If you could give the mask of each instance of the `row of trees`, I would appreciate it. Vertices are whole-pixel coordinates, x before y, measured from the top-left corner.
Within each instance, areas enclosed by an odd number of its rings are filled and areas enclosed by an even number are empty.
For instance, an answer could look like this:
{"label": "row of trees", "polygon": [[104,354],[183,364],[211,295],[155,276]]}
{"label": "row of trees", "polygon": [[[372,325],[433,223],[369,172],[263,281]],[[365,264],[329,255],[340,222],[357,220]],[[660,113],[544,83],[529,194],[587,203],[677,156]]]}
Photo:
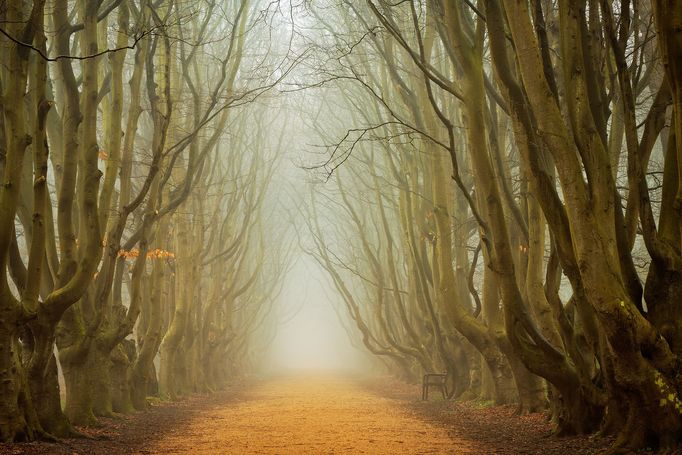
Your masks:
{"label": "row of trees", "polygon": [[682,285],[682,166],[682,55],[680,40],[682,13],[679,2],[632,0],[530,0],[478,1],[414,0],[398,2],[338,0],[310,7],[310,13],[324,31],[315,36],[319,47],[336,50],[318,63],[316,82],[302,81],[302,85],[326,89],[330,115],[317,117],[312,126],[324,140],[329,154],[317,168],[329,182],[315,187],[305,212],[311,237],[304,247],[325,268],[343,300],[354,337],[397,372],[412,379],[425,371],[448,370],[452,396],[518,404],[522,413],[549,407],[559,433],[617,433],[614,449],[676,446],[682,434],[680,290]]}
{"label": "row of trees", "polygon": [[37,0],[33,2],[0,2],[1,55],[0,186],[0,442],[75,435],[74,425],[94,424],[97,417],[146,408],[149,395],[174,398],[190,392],[215,390],[250,361],[253,332],[269,312],[286,267],[285,255],[274,236],[264,236],[269,219],[263,215],[272,175],[277,166],[276,145],[265,135],[268,110],[258,104],[298,61],[269,40],[273,5],[247,0],[203,1],[99,0]]}

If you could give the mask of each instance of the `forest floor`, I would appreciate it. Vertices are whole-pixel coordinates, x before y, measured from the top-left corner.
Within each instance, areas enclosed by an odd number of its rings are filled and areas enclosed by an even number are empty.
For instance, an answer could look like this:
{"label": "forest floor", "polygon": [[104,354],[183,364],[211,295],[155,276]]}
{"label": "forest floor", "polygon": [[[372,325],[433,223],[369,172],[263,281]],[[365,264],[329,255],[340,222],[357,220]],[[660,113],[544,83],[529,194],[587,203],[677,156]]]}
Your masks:
{"label": "forest floor", "polygon": [[255,380],[249,385],[239,384],[224,392],[208,396],[195,396],[176,403],[157,403],[149,412],[115,418],[102,419],[102,428],[83,430],[92,438],[69,440],[57,443],[0,444],[0,454],[62,455],[175,454],[413,454],[594,454],[608,445],[608,440],[588,437],[558,438],[550,436],[550,427],[544,414],[517,416],[513,407],[480,407],[470,403],[452,403],[436,398],[428,402],[420,402],[419,387],[405,384],[388,378],[374,379],[313,375],[309,376],[288,376]]}

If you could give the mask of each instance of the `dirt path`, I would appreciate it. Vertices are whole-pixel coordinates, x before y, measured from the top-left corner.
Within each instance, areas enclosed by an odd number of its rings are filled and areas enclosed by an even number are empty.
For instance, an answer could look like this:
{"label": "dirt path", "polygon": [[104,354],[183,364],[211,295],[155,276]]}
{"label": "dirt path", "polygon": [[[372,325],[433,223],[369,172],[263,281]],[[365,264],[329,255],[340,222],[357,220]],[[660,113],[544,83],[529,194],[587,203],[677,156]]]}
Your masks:
{"label": "dirt path", "polygon": [[69,439],[58,443],[0,444],[0,455],[91,455],[170,454],[226,455],[271,454],[294,455],[305,454],[488,454],[579,455],[596,453],[608,446],[609,440],[593,437],[556,438],[551,436],[551,426],[543,414],[517,416],[513,406],[482,407],[470,402],[419,401],[419,385],[409,385],[390,378],[364,379],[316,375],[283,377],[232,384],[226,391],[209,396],[194,396],[178,402],[156,403],[148,412],[102,419],[102,427],[83,429],[92,439]]}
{"label": "dirt path", "polygon": [[405,454],[470,453],[470,448],[466,441],[452,439],[444,428],[421,420],[410,414],[395,401],[375,395],[352,380],[317,376],[312,378],[281,378],[263,383],[246,393],[244,400],[232,406],[214,409],[195,417],[185,429],[165,437],[147,449],[145,453],[172,454],[350,454]]}

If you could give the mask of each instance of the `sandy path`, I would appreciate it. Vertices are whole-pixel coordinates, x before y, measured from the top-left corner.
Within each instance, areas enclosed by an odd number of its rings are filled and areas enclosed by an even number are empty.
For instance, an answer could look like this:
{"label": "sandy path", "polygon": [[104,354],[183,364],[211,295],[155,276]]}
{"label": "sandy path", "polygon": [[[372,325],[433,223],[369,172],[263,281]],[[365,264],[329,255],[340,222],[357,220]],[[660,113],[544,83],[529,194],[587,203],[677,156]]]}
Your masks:
{"label": "sandy path", "polygon": [[374,395],[349,379],[317,376],[305,379],[299,377],[279,378],[262,383],[245,394],[243,401],[209,410],[197,415],[182,430],[168,434],[152,445],[145,448],[144,453],[169,454],[403,454],[471,453],[467,442],[452,440],[444,428],[422,421],[406,412],[396,401]]}

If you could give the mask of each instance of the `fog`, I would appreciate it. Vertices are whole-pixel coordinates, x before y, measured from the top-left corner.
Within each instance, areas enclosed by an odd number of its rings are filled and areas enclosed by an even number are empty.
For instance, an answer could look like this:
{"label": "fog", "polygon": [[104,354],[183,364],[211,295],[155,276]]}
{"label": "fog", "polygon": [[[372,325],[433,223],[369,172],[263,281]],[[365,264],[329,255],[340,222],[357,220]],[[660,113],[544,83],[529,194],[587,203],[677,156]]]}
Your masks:
{"label": "fog", "polygon": [[[359,342],[353,322],[349,320],[348,311],[329,275],[311,255],[314,242],[308,219],[311,193],[324,194],[333,189],[333,184],[326,181],[327,174],[317,166],[320,161],[320,145],[325,141],[315,123],[332,115],[323,98],[315,96],[314,92],[285,90],[278,96],[267,100],[270,132],[267,139],[269,147],[280,152],[278,171],[273,177],[273,187],[279,189],[270,195],[270,214],[267,223],[274,230],[284,233],[289,253],[286,259],[290,269],[282,279],[281,292],[274,301],[272,314],[268,318],[269,323],[262,338],[272,337],[258,364],[261,372],[271,374],[319,371],[368,374],[377,363]],[[338,222],[333,215],[318,222],[335,226]],[[291,80],[305,79],[306,75],[295,71]]]}
{"label": "fog", "polygon": [[264,371],[270,373],[289,373],[307,371],[362,372],[368,369],[368,360],[365,354],[353,345],[333,305],[337,296],[331,291],[325,274],[314,261],[301,253],[286,279],[286,284],[276,304],[282,318],[268,352],[265,356],[263,367]]}

